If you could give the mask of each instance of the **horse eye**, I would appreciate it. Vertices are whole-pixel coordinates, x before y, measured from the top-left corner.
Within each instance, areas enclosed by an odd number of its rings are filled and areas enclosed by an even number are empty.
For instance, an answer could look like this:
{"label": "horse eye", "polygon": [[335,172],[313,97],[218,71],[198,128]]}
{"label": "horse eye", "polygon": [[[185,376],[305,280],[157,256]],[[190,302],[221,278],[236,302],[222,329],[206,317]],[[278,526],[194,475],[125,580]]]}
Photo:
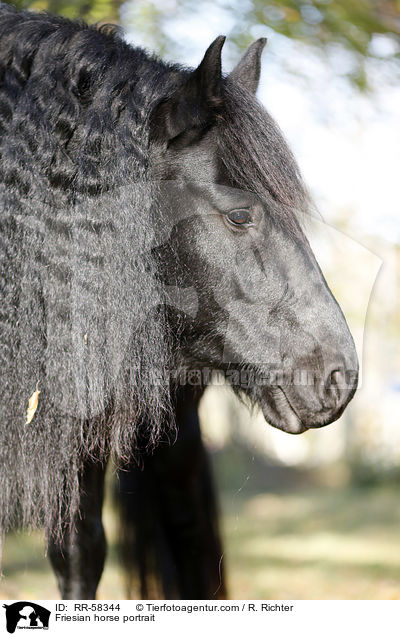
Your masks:
{"label": "horse eye", "polygon": [[249,210],[245,209],[236,209],[238,210],[233,210],[226,215],[229,222],[236,226],[248,226],[252,224],[252,218]]}

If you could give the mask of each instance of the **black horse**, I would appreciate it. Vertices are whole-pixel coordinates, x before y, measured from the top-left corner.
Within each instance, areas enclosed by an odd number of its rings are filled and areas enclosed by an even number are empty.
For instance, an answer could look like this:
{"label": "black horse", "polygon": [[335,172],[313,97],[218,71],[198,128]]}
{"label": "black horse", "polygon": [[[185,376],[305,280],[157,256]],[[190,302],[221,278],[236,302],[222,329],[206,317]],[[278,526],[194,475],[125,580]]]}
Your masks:
{"label": "black horse", "polygon": [[0,5],[0,65],[1,333],[0,520],[2,533],[14,525],[40,524],[46,528],[63,596],[94,597],[104,560],[105,539],[101,521],[104,466],[111,453],[122,465],[145,448],[147,452],[171,434],[176,386],[197,382],[206,386],[211,370],[218,369],[234,389],[260,406],[269,424],[296,434],[337,420],[355,392],[358,366],[354,345],[345,320],[324,279],[301,228],[301,218],[312,206],[295,162],[279,129],[255,98],[264,39],[253,43],[229,77],[221,75],[222,36],[213,42],[195,71],[168,64],[126,44],[111,27],[96,28],[47,15],[16,11]]}

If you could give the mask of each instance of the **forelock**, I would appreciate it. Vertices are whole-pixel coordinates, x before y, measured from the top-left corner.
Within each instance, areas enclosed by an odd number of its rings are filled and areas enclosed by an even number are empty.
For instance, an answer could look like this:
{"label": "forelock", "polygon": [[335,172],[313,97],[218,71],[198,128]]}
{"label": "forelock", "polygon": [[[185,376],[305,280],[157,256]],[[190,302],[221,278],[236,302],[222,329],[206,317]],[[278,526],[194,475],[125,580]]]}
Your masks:
{"label": "forelock", "polygon": [[280,129],[269,114],[256,99],[226,78],[224,82],[224,97],[223,108],[218,117],[218,148],[220,158],[234,186],[251,192],[259,196],[275,222],[280,226],[298,235],[300,231],[301,217],[310,207],[311,201],[295,159]]}

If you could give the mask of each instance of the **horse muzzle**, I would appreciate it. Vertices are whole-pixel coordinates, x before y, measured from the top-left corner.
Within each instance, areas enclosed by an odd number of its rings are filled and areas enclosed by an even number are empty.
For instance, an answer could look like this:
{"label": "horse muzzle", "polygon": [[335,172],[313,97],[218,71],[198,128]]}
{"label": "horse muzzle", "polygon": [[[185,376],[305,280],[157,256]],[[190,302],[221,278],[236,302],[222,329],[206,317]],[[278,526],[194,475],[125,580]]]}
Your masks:
{"label": "horse muzzle", "polygon": [[260,405],[267,421],[273,426],[291,434],[300,434],[311,428],[319,428],[327,425],[337,420],[342,414],[355,393],[358,383],[358,360],[352,359],[352,369],[342,364],[333,364],[323,376],[314,376],[314,382],[306,384],[287,382],[266,388],[262,393]]}

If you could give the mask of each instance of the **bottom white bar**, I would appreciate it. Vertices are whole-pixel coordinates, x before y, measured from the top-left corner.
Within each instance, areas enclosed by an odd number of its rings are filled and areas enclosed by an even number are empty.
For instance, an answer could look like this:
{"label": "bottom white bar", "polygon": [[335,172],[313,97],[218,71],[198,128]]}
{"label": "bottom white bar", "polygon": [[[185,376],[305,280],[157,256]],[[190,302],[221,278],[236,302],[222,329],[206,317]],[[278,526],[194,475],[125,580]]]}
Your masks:
{"label": "bottom white bar", "polygon": [[397,630],[400,611],[400,601],[250,601],[90,601],[44,601],[5,601],[0,610],[0,634],[12,633],[22,636],[21,629],[28,636],[30,630],[55,634],[82,634],[131,634],[133,630],[150,636],[162,633],[190,636],[204,636],[204,629],[212,629],[212,633],[225,633],[216,630],[234,630],[246,636],[246,630],[257,628],[257,634],[291,634],[313,636],[347,634],[353,629],[365,636],[375,636],[386,626],[389,634]]}

